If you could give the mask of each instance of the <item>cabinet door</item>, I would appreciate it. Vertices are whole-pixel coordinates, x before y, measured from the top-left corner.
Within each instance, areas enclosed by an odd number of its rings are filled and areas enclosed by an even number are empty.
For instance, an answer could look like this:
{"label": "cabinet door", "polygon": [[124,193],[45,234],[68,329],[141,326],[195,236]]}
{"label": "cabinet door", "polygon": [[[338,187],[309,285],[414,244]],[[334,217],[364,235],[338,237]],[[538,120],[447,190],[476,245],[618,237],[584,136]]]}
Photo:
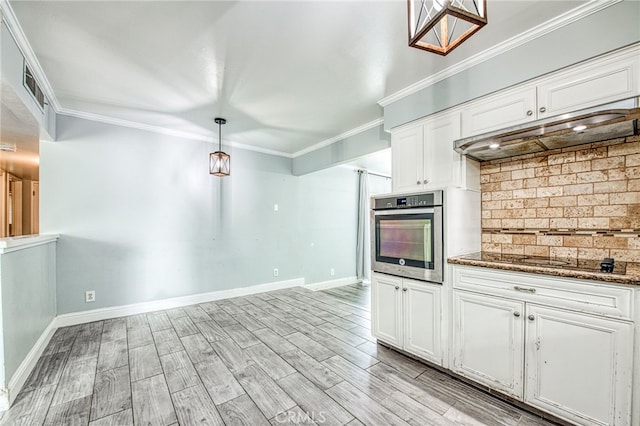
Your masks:
{"label": "cabinet door", "polygon": [[372,295],[371,311],[372,315],[372,333],[374,337],[391,345],[398,347],[402,347],[402,279],[400,278],[378,274],[373,274],[371,283]]}
{"label": "cabinet door", "polygon": [[633,327],[630,323],[534,305],[527,305],[527,330],[526,353],[527,359],[526,402],[558,416],[579,424],[592,425],[630,425]]}
{"label": "cabinet door", "polygon": [[543,82],[538,85],[538,118],[550,117],[564,113],[638,96],[640,92],[640,58],[634,51],[632,54],[593,63],[562,73]]}
{"label": "cabinet door", "polygon": [[404,340],[404,349],[408,352],[442,366],[441,313],[441,286],[408,279],[403,279]]}
{"label": "cabinet door", "polygon": [[482,99],[481,101],[467,107],[462,113],[462,136],[465,137],[477,135],[534,120],[536,117],[536,91],[535,87],[531,86],[502,92],[498,94]]}
{"label": "cabinet door", "polygon": [[405,129],[392,133],[392,181],[393,191],[400,192],[418,190],[423,188],[423,130],[421,125],[415,125],[417,126]]}
{"label": "cabinet door", "polygon": [[524,318],[524,303],[454,290],[453,295],[454,324],[453,335],[453,370],[462,375],[518,398],[522,398],[523,392]]}
{"label": "cabinet door", "polygon": [[453,141],[460,138],[460,113],[454,113],[445,115],[429,121],[424,126],[424,150],[423,163],[424,176],[423,181],[429,187],[440,187],[455,184],[456,172],[459,170],[456,163],[460,160],[460,155],[453,150]]}

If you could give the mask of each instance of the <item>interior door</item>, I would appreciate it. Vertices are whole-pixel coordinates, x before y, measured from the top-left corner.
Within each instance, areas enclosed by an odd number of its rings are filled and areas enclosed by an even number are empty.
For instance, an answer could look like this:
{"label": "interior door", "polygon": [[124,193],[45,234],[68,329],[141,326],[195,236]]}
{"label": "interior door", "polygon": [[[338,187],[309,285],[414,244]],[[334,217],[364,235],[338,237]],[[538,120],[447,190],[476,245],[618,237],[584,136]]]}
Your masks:
{"label": "interior door", "polygon": [[31,234],[39,234],[39,182],[35,180],[32,184],[32,204],[31,202],[32,207],[31,212]]}

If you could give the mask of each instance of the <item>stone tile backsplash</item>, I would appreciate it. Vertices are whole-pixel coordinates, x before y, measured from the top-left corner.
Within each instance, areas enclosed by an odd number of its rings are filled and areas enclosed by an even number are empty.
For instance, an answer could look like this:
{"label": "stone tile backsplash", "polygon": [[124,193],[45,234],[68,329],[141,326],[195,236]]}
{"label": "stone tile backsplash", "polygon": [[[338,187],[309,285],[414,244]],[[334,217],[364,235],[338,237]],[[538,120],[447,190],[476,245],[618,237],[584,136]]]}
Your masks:
{"label": "stone tile backsplash", "polygon": [[625,138],[481,163],[482,219],[482,251],[537,256],[568,257],[582,259],[599,259],[613,256],[616,260],[640,262],[640,136]]}

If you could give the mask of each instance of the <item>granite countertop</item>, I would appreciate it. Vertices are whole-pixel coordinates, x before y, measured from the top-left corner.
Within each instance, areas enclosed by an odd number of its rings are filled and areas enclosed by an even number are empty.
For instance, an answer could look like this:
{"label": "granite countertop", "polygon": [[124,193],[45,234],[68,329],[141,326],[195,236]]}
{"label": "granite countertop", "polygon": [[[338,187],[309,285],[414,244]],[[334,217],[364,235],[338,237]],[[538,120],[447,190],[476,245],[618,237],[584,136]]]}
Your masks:
{"label": "granite countertop", "polygon": [[605,282],[640,286],[640,263],[632,262],[622,262],[616,261],[614,271],[610,273],[600,272],[600,260],[586,260],[503,254],[497,253],[478,252],[471,254],[448,258],[447,263],[483,267],[505,270],[583,279],[595,280]]}

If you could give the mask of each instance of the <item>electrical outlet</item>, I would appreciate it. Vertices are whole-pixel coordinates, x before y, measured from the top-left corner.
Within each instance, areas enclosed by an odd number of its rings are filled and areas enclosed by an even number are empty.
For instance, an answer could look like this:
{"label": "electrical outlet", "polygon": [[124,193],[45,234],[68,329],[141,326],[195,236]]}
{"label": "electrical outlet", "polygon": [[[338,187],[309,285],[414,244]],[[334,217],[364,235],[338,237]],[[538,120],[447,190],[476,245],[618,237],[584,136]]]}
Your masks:
{"label": "electrical outlet", "polygon": [[273,271],[273,275],[274,277],[278,277],[279,276],[279,272],[278,268],[274,268]]}
{"label": "electrical outlet", "polygon": [[330,270],[330,275],[333,276],[335,275],[335,270],[336,269],[332,268]]}
{"label": "electrical outlet", "polygon": [[95,291],[93,290],[89,291],[86,291],[85,294],[85,301],[86,303],[90,303],[95,302]]}

